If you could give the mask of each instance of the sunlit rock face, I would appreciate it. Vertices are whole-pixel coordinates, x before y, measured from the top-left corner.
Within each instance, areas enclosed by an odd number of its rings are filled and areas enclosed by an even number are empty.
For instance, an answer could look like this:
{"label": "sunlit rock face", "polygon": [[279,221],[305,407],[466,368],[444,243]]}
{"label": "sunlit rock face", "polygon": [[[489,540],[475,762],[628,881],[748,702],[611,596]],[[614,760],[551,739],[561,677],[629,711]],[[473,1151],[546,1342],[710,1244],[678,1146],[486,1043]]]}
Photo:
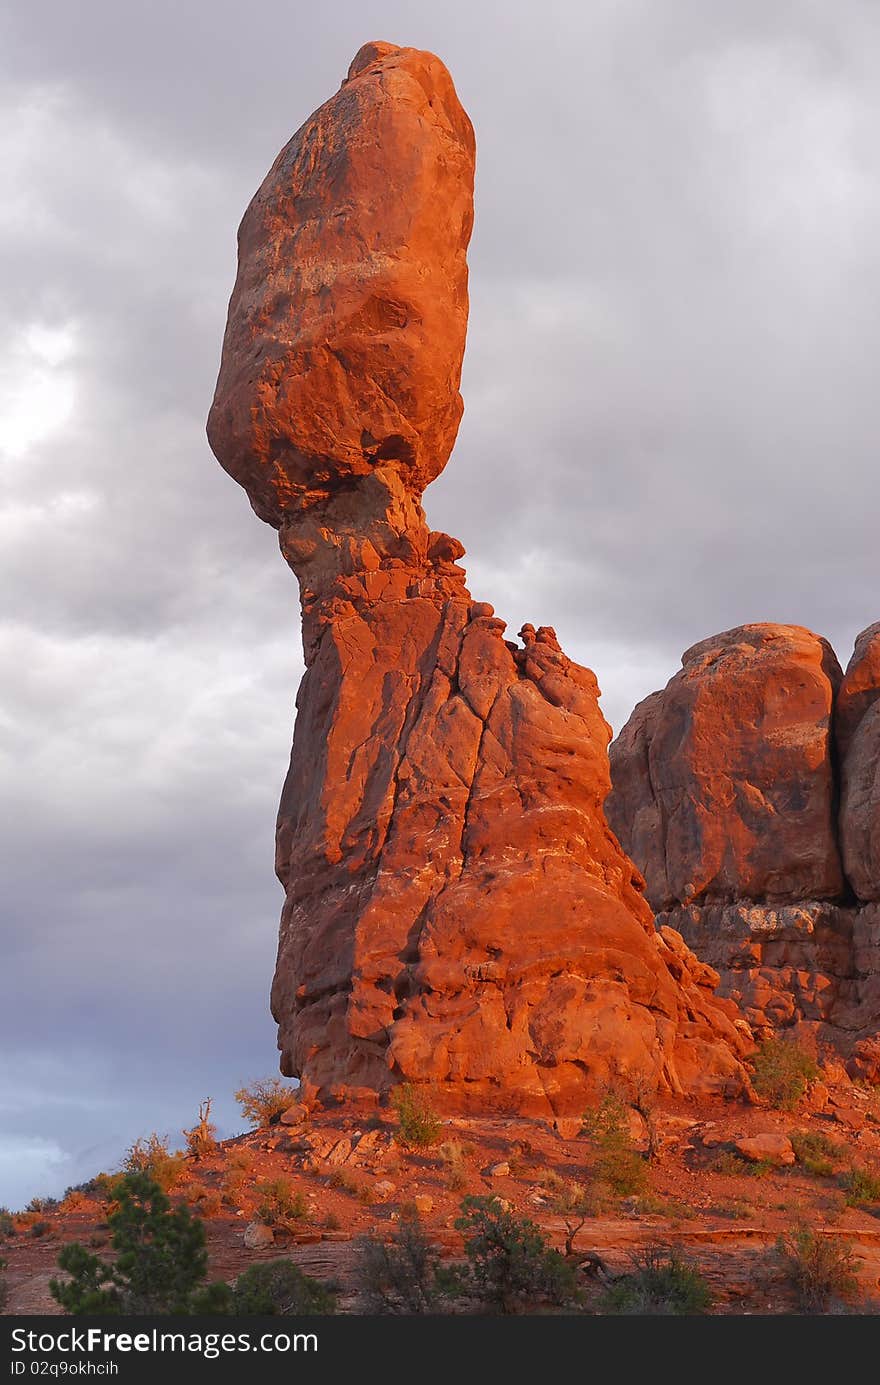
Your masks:
{"label": "sunlit rock face", "polygon": [[517,642],[505,639],[505,623],[468,592],[459,541],[429,528],[420,505],[422,490],[447,462],[461,416],[459,381],[467,317],[466,251],[472,220],[474,137],[444,66],[430,54],[371,43],[359,52],[340,91],[312,116],[281,153],[246,214],[209,436],[221,464],[244,486],[257,513],[279,529],[281,549],[300,581],[306,673],[300,686],[291,762],[278,813],[276,864],[286,894],[272,997],[284,1072],[324,1095],[383,1091],[399,1079],[431,1084],[439,1105],[531,1112],[576,1112],[611,1078],[694,1092],[739,1091],[748,1036],[731,1005],[712,996],[717,979],[670,928],[657,933],[633,867],[605,822],[602,806],[609,789],[608,739],[594,675],[566,658],[551,627],[524,627]]}
{"label": "sunlit rock face", "polygon": [[683,655],[682,666],[665,688],[641,702],[610,749],[613,789],[605,808],[610,824],[646,878],[646,891],[660,924],[678,928],[699,956],[720,972],[722,993],[732,998],[755,1029],[806,1025],[844,1050],[854,1075],[880,1075],[880,911],[880,625],[860,634],[845,676],[826,640],[800,627],[763,624],[740,627],[701,642]]}

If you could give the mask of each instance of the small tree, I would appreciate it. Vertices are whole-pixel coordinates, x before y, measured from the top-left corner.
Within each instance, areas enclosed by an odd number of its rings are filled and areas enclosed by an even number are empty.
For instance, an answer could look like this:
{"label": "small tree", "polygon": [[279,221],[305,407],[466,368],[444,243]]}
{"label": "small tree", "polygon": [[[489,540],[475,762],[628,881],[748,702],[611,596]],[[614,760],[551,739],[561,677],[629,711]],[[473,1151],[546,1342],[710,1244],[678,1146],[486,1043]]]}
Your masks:
{"label": "small tree", "polygon": [[296,1189],[290,1180],[282,1177],[261,1182],[255,1185],[255,1192],[260,1198],[256,1216],[266,1225],[289,1228],[294,1224],[308,1220],[309,1214],[308,1204],[302,1192]]}
{"label": "small tree", "polygon": [[779,1238],[776,1247],[776,1254],[784,1272],[795,1291],[801,1311],[807,1314],[823,1312],[833,1300],[851,1298],[859,1288],[855,1270],[856,1261],[851,1245],[838,1237],[825,1236],[806,1227],[800,1227],[790,1234]]}
{"label": "small tree", "polygon": [[706,1280],[695,1265],[683,1259],[676,1249],[650,1246],[634,1258],[634,1272],[623,1276],[605,1292],[600,1306],[609,1314],[646,1316],[661,1315],[697,1315],[705,1313],[711,1305],[711,1294]]}
{"label": "small tree", "polygon": [[438,1256],[424,1233],[420,1220],[417,1215],[402,1218],[398,1229],[388,1244],[371,1235],[362,1238],[359,1247],[359,1277],[372,1312],[418,1314],[429,1312],[436,1301]]}
{"label": "small tree", "polygon": [[198,1160],[215,1152],[217,1147],[216,1137],[217,1133],[216,1127],[210,1120],[210,1114],[212,1101],[209,1097],[206,1101],[200,1103],[198,1120],[192,1128],[183,1131],[187,1144],[187,1152],[193,1158]]}
{"label": "small tree", "polygon": [[794,1040],[773,1037],[763,1042],[752,1060],[754,1069],[753,1084],[755,1091],[771,1105],[781,1110],[792,1111],[796,1109],[811,1083],[818,1075],[818,1068],[812,1056]]}
{"label": "small tree", "polygon": [[504,1313],[512,1313],[523,1300],[544,1300],[562,1304],[573,1296],[575,1289],[575,1271],[557,1251],[548,1247],[540,1229],[527,1218],[518,1218],[494,1198],[469,1195],[461,1204],[462,1215],[454,1223],[463,1236],[465,1253],[469,1262],[469,1277],[477,1293]]}
{"label": "small tree", "polygon": [[[164,1192],[170,1192],[180,1180],[185,1170],[185,1158],[182,1153],[169,1151],[167,1141],[154,1132],[145,1140],[138,1139],[128,1151],[124,1163],[124,1174],[142,1173]],[[122,1179],[111,1177],[108,1192],[115,1197],[117,1187],[121,1185]]]}
{"label": "small tree", "polygon": [[253,1082],[235,1092],[235,1100],[239,1105],[243,1115],[253,1126],[258,1128],[270,1125],[292,1106],[296,1099],[298,1090],[276,1077]]}
{"label": "small tree", "polygon": [[391,1101],[399,1122],[399,1136],[403,1143],[418,1148],[433,1146],[439,1140],[442,1130],[442,1122],[431,1107],[425,1092],[408,1083],[395,1088],[392,1094]]}
{"label": "small tree", "polygon": [[335,1312],[335,1296],[327,1286],[305,1273],[292,1261],[287,1258],[252,1265],[237,1278],[231,1289],[231,1312],[237,1315],[250,1316],[276,1315],[287,1316],[331,1314]]}
{"label": "small tree", "polygon": [[207,1265],[204,1228],[185,1206],[173,1210],[167,1197],[157,1183],[141,1172],[122,1175],[115,1193],[116,1205],[108,1217],[112,1245],[117,1254],[112,1264],[89,1252],[79,1242],[64,1246],[59,1255],[58,1266],[70,1276],[69,1280],[50,1280],[50,1293],[69,1314],[144,1314],[187,1313],[194,1292],[204,1279]]}
{"label": "small tree", "polygon": [[642,1193],[647,1181],[647,1167],[632,1139],[629,1128],[629,1107],[615,1091],[607,1090],[596,1110],[587,1112],[583,1118],[583,1129],[596,1150],[595,1171],[598,1177],[609,1186],[616,1195],[622,1197]]}

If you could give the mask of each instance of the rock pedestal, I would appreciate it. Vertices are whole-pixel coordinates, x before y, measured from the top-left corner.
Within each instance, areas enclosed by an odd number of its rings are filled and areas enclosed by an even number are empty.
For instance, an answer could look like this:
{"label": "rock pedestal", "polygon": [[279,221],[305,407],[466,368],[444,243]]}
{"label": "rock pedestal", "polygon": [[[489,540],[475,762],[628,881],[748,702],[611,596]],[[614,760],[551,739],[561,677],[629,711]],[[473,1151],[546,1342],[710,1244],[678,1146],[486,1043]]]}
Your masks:
{"label": "rock pedestal", "polygon": [[306,672],[299,691],[292,757],[278,818],[276,868],[286,893],[272,1000],[284,1070],[325,1096],[359,1089],[382,1092],[398,1080],[431,1083],[438,1105],[542,1113],[576,1111],[611,1077],[677,1091],[739,1090],[748,1032],[712,993],[717,979],[670,928],[657,933],[633,868],[604,821],[610,731],[599,710],[596,677],[564,656],[552,628],[526,626],[512,642],[489,605],[471,600],[456,539],[429,529],[420,505],[422,489],[446,464],[462,411],[458,389],[467,315],[466,249],[472,221],[473,135],[447,72],[433,55],[370,43],[356,56],[344,85],[286,145],[245,216],[219,379],[209,422],[210,443],[225,468],[246,488],[257,514],[278,528],[282,552],[300,581]]}

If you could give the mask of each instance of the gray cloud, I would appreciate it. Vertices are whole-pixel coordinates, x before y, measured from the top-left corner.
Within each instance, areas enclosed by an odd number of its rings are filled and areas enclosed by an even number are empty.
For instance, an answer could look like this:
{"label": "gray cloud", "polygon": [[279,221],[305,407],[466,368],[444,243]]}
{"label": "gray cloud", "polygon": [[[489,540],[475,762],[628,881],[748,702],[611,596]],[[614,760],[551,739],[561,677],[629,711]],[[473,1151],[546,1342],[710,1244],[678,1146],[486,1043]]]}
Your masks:
{"label": "gray cloud", "polygon": [[609,719],[619,727],[636,700],[668,678],[687,644],[745,619],[797,620],[829,636],[845,661],[855,631],[878,617],[873,578],[880,203],[876,74],[880,24],[871,2],[706,5],[699,0],[424,5],[343,0],[321,12],[270,0],[251,14],[229,0],[209,4],[14,1],[0,21],[0,148],[7,173],[0,219],[0,454],[0,758],[5,829],[2,922],[10,986],[0,1016],[0,1203],[52,1190],[113,1160],[138,1134],[180,1127],[212,1093],[226,1129],[237,1121],[229,1095],[241,1080],[274,1069],[274,1031],[266,1009],[280,896],[272,876],[272,832],[301,666],[295,584],[242,494],[210,457],[203,433],[234,270],[234,232],[243,208],[288,134],[335,88],[359,44],[375,36],[431,47],[447,61],[477,129],[479,158],[464,422],[452,464],[425,497],[430,520],[466,542],[472,590],[512,623],[554,623],[569,653],[597,670]]}

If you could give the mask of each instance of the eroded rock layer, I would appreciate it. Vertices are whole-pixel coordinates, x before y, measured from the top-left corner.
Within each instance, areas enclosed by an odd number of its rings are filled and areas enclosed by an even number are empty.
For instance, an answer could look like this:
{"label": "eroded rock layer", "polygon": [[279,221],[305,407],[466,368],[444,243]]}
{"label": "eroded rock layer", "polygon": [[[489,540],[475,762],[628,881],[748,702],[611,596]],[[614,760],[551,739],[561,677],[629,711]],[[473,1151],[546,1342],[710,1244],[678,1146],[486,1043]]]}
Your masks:
{"label": "eroded rock layer", "polygon": [[382,1091],[399,1079],[432,1083],[445,1104],[537,1112],[581,1111],[590,1093],[615,1075],[678,1092],[739,1090],[749,1034],[732,1004],[713,997],[717,977],[668,927],[659,931],[601,808],[609,788],[608,739],[594,675],[565,658],[552,629],[525,627],[516,644],[488,605],[470,599],[457,540],[428,529],[418,500],[448,459],[461,409],[458,389],[467,307],[465,253],[471,226],[474,140],[443,65],[430,54],[373,43],[359,53],[340,92],[317,112],[282,152],[245,217],[239,239],[239,264],[208,435],[217,457],[246,489],[258,514],[278,527],[282,551],[300,580],[306,672],[299,691],[292,756],[277,823],[277,870],[286,892],[272,1000],[285,1072],[327,1095],[342,1088]]}
{"label": "eroded rock layer", "polygon": [[694,645],[665,689],[642,701],[610,749],[613,789],[605,808],[610,825],[644,874],[647,895],[661,923],[676,927],[700,956],[720,972],[722,990],[757,1028],[805,1023],[822,1027],[850,1053],[855,1072],[880,1071],[872,1055],[880,1019],[880,784],[880,625],[862,633],[844,677],[828,643],[801,627],[766,625],[743,626]]}

